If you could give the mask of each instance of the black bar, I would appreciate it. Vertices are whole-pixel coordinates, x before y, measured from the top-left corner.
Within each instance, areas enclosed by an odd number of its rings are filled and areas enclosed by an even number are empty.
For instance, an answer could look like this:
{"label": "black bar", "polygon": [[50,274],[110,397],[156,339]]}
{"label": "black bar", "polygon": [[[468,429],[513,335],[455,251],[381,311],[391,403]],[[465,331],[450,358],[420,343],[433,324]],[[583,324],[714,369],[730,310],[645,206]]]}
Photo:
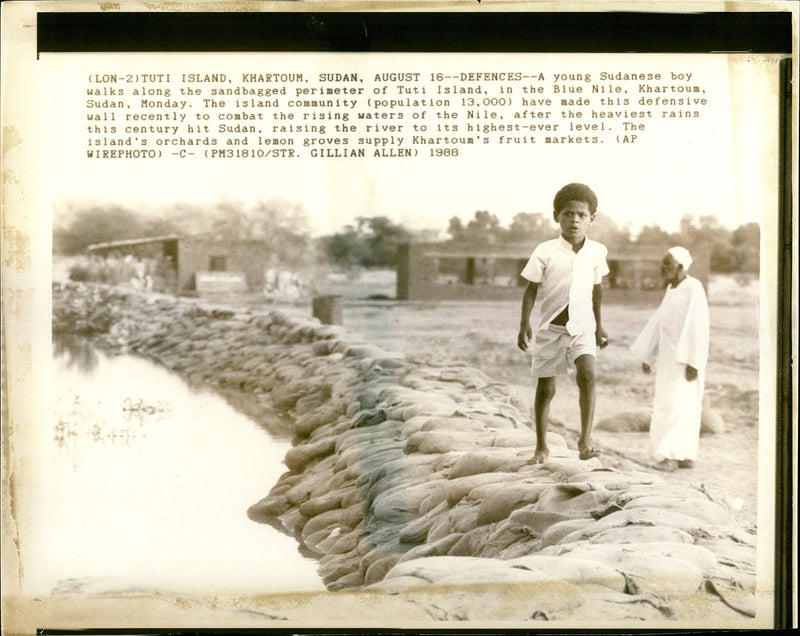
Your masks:
{"label": "black bar", "polygon": [[777,393],[775,529],[774,629],[788,629],[792,627],[794,593],[793,586],[793,545],[792,541],[795,513],[793,509],[793,374],[792,357],[793,353],[792,336],[793,265],[792,260],[792,187],[793,179],[792,156],[792,68],[790,58],[781,61],[780,147],[779,192],[781,192],[778,238],[778,266]]}
{"label": "black bar", "polygon": [[635,12],[495,12],[478,10],[467,12],[216,12],[45,12],[37,14],[37,49],[39,53],[78,52],[511,52],[587,52],[704,53],[713,52],[792,53],[792,27],[790,11],[759,12],[659,13]]}

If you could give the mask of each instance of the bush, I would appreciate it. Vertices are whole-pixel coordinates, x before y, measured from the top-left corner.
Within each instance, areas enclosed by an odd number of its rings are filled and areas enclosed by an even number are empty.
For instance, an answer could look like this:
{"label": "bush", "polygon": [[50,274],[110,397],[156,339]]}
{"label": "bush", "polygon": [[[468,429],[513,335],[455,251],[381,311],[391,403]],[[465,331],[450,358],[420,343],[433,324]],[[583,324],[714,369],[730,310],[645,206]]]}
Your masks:
{"label": "bush", "polygon": [[87,264],[83,263],[77,263],[79,264],[72,265],[69,270],[69,279],[73,281],[82,282],[87,282],[92,280],[91,270]]}

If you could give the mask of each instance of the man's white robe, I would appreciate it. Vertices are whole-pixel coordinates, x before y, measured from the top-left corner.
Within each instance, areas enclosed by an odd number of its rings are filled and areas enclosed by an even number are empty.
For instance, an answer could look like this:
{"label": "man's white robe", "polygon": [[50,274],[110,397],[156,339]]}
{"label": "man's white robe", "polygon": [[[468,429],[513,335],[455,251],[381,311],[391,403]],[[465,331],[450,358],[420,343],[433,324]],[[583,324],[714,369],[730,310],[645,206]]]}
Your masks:
{"label": "man's white robe", "polygon": [[[709,345],[709,315],[706,295],[702,285],[697,279],[688,276],[675,287],[668,287],[661,304],[631,347],[631,351],[644,362],[651,365],[657,353],[654,404],[649,436],[650,452],[657,462],[664,459],[695,460],[698,448],[705,374]],[[689,383],[685,376],[687,364],[698,370],[697,378]]]}

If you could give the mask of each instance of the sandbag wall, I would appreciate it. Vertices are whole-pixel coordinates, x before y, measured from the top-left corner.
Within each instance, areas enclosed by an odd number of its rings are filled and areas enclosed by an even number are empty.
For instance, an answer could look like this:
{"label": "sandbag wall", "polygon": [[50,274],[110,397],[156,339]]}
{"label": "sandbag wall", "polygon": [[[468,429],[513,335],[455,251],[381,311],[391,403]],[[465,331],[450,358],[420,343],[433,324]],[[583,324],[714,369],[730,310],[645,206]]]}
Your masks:
{"label": "sandbag wall", "polygon": [[91,334],[105,350],[138,353],[199,382],[243,390],[256,410],[282,413],[296,438],[284,461],[288,469],[265,497],[250,508],[251,518],[281,526],[318,557],[321,577],[330,590],[363,587],[393,591],[431,584],[558,582],[574,587],[577,597],[650,599],[654,616],[675,617],[669,600],[701,593],[736,615],[753,615],[755,582],[755,535],[739,525],[721,493],[666,482],[662,476],[648,472],[607,470],[597,458],[582,462],[563,437],[549,433],[550,459],[542,465],[529,465],[536,441],[528,418],[505,387],[468,366],[428,366],[378,348],[343,329],[273,311],[235,310],[196,301],[96,286],[73,284],[54,287],[54,330]]}

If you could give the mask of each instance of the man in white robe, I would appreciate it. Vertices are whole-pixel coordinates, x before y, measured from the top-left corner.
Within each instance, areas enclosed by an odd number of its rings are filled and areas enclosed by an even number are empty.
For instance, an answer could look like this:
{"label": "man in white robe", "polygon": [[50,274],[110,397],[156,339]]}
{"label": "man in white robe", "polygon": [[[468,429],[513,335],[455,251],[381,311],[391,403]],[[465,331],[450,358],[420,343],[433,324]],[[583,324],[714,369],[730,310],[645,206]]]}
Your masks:
{"label": "man in white robe", "polygon": [[669,249],[662,262],[661,274],[668,287],[661,304],[631,347],[631,351],[643,362],[642,367],[645,373],[649,373],[657,352],[657,360],[653,412],[649,435],[649,449],[658,469],[670,471],[680,468],[692,468],[696,457],[699,441],[705,373],[709,347],[709,315],[706,295],[701,282],[686,273],[692,261],[688,251],[680,246]]}

